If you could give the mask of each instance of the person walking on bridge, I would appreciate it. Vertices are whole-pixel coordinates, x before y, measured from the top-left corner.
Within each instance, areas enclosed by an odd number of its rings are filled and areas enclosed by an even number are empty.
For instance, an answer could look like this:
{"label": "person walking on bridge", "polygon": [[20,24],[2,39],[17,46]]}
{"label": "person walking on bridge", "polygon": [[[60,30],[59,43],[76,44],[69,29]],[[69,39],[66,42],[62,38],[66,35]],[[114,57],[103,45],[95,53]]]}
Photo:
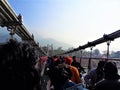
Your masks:
{"label": "person walking on bridge", "polygon": [[71,69],[72,73],[72,75],[71,80],[77,84],[82,82],[81,77],[80,79],[80,75],[78,69],[74,66],[71,65],[73,61],[72,57],[68,56],[67,57],[66,56],[64,61],[67,66]]}
{"label": "person walking on bridge", "polygon": [[104,75],[103,68],[105,64],[105,61],[99,61],[97,67],[98,68],[93,69],[89,72],[88,73],[84,78],[85,84],[86,82],[86,87],[91,90],[96,83],[104,78]]}
{"label": "person walking on bridge", "polygon": [[71,65],[76,67],[77,68],[78,68],[80,75],[82,73],[86,73],[84,69],[80,64],[80,63],[76,61],[76,56],[74,56],[72,57],[73,61],[71,64]]}
{"label": "person walking on bridge", "polygon": [[103,80],[99,82],[94,86],[92,90],[120,90],[120,75],[118,74],[118,70],[116,64],[117,63],[111,62],[107,62],[105,65],[104,70],[105,76],[104,80]]}

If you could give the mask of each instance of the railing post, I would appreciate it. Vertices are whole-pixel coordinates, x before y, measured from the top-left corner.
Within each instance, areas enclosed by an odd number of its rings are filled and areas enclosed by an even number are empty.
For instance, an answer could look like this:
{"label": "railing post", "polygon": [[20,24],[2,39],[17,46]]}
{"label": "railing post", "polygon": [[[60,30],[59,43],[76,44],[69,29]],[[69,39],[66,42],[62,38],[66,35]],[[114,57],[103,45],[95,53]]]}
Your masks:
{"label": "railing post", "polygon": [[14,21],[8,22],[4,25],[7,26],[7,30],[10,31],[11,39],[14,39],[14,37],[13,37],[15,33],[15,29],[16,30],[18,25],[22,25],[22,15],[20,13],[17,18],[18,20],[19,21]]}
{"label": "railing post", "polygon": [[109,57],[109,48],[111,41],[109,41],[111,40],[107,41],[107,56],[106,63],[108,61]]}
{"label": "railing post", "polygon": [[82,56],[82,50],[80,50],[80,64],[81,66]]}
{"label": "railing post", "polygon": [[90,47],[91,52],[90,53],[90,57],[88,63],[88,73],[91,69],[91,63],[92,51],[93,47]]}
{"label": "railing post", "polygon": [[7,29],[10,33],[11,39],[13,40],[14,39],[13,35],[14,36],[16,28],[16,26],[14,27],[7,27]]}

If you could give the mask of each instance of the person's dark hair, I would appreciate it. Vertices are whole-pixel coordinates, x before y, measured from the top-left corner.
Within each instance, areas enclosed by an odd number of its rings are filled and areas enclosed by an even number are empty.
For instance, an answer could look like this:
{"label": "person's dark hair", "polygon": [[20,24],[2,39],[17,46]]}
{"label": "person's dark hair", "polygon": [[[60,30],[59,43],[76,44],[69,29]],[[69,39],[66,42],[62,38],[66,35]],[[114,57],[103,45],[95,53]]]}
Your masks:
{"label": "person's dark hair", "polygon": [[37,78],[39,80],[37,73],[38,72],[34,69],[35,59],[35,55],[34,50],[29,44],[25,43],[18,42],[13,40],[10,40],[10,41],[4,44],[0,47],[0,74],[1,72],[0,77],[0,82],[1,82],[4,90],[8,90],[6,89],[8,88],[12,90],[32,90],[32,89],[34,85],[34,84],[38,82],[36,79]]}
{"label": "person's dark hair", "polygon": [[118,74],[118,70],[115,62],[107,62],[104,67],[105,79],[119,79],[120,77]]}
{"label": "person's dark hair", "polygon": [[103,68],[105,64],[105,61],[99,61],[98,64],[97,68]]}
{"label": "person's dark hair", "polygon": [[97,72],[96,70],[97,76],[96,82],[97,82],[103,79],[104,77],[103,66],[104,68],[105,62],[106,61],[99,61],[98,63],[97,70],[96,68]]}
{"label": "person's dark hair", "polygon": [[77,57],[75,56],[71,57],[74,59]]}
{"label": "person's dark hair", "polygon": [[63,80],[67,80],[71,78],[72,74],[71,70],[69,69],[71,68],[63,67],[56,67],[56,72],[59,72],[57,73],[56,74],[57,77],[61,77]]}
{"label": "person's dark hair", "polygon": [[71,70],[69,70],[71,69],[67,67],[62,64],[58,64],[60,65],[54,67],[49,74],[50,80],[51,78],[51,83],[52,83],[55,89],[56,90],[61,90],[62,86],[71,78],[72,74]]}
{"label": "person's dark hair", "polygon": [[71,57],[73,58],[73,61],[76,61],[76,56]]}

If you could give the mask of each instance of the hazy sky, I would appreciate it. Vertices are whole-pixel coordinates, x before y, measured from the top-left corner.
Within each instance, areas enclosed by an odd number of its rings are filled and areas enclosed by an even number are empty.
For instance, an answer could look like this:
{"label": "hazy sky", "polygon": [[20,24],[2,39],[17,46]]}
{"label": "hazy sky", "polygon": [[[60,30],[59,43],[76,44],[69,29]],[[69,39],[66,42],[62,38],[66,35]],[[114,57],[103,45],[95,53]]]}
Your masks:
{"label": "hazy sky", "polygon": [[[26,27],[29,31],[29,32],[34,34],[35,38],[39,38],[39,36],[41,36],[45,38],[52,38],[56,40],[64,42],[73,45],[76,49],[79,45],[83,45],[85,44],[89,41],[93,41],[103,36],[103,34],[109,34],[116,31],[120,29],[120,0],[8,0],[8,1],[17,15],[20,13],[22,14],[23,18],[23,22]],[[116,39],[115,41],[111,43],[110,50],[120,50],[120,39]],[[94,48],[97,48],[101,50],[106,50],[107,46],[106,43],[102,43],[104,44],[98,45]]]}

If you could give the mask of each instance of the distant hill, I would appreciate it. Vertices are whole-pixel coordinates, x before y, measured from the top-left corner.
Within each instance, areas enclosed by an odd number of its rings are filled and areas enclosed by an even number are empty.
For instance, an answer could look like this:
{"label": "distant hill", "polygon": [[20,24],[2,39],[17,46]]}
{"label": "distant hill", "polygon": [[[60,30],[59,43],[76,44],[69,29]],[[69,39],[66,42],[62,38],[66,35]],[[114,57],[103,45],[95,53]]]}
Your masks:
{"label": "distant hill", "polygon": [[5,41],[9,40],[10,36],[7,30],[0,30],[0,43],[7,42]]}
{"label": "distant hill", "polygon": [[[10,39],[10,35],[8,31],[4,28],[3,27],[0,31],[0,43],[3,43],[9,40]],[[19,36],[15,34],[14,37],[19,41],[21,41],[20,37],[17,37]]]}
{"label": "distant hill", "polygon": [[72,45],[62,42],[55,40],[51,38],[39,38],[41,39],[37,40],[41,46],[47,46],[47,44],[52,45],[53,45],[54,50],[55,49],[61,47],[63,48],[61,49],[67,50],[69,48],[74,47]]}
{"label": "distant hill", "polygon": [[[40,46],[47,46],[47,43],[49,45],[53,45],[54,50],[55,49],[59,47],[62,47],[63,50],[67,50],[69,48],[73,47],[73,46],[63,42],[60,42],[56,40],[49,38],[42,38],[41,36],[37,36],[40,38],[36,40],[35,38],[35,41],[39,42]],[[0,33],[0,43],[7,42],[5,41],[9,40],[10,36],[8,31],[6,30],[1,30]],[[17,35],[13,36],[19,41],[20,41],[20,37],[19,39]]]}

